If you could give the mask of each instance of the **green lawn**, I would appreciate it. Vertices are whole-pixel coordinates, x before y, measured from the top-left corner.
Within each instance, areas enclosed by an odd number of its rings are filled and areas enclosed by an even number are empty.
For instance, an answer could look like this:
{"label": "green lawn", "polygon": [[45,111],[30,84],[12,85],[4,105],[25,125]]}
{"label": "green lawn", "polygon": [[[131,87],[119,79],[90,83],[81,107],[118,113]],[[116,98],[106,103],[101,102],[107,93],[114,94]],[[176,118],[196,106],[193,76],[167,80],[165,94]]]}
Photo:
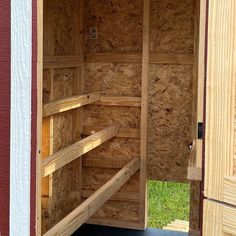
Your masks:
{"label": "green lawn", "polygon": [[185,184],[165,182],[153,181],[149,181],[148,185],[149,197],[148,203],[149,205],[149,219],[148,226],[155,228],[161,228],[176,219],[180,220],[184,220],[189,221],[189,202],[190,188],[189,184]]}

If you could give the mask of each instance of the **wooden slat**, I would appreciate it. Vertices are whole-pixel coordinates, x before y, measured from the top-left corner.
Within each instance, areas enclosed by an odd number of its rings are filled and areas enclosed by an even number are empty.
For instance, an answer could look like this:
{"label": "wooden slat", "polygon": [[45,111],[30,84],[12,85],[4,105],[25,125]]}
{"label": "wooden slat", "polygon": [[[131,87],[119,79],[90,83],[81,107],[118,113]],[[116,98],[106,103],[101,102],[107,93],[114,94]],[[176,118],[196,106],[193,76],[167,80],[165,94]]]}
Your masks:
{"label": "wooden slat", "polygon": [[203,236],[231,236],[236,235],[236,208],[222,203],[211,200],[204,200],[204,211],[203,232]]}
{"label": "wooden slat", "polygon": [[[236,206],[236,176],[232,176],[230,177],[226,177],[224,181],[224,201],[228,203]],[[236,215],[235,216],[236,218]]]}
{"label": "wooden slat", "polygon": [[[104,63],[111,63],[109,62],[118,63],[142,63],[142,54],[140,53],[87,53],[89,54],[85,54],[85,62],[91,63],[95,63],[99,62]],[[190,65],[194,63],[194,59],[193,55],[183,54],[151,54],[149,63],[152,64],[186,64],[186,65],[190,64]]]}
{"label": "wooden slat", "polygon": [[220,201],[225,201],[224,196],[224,187],[225,177],[233,176],[234,143],[235,141],[234,133],[235,113],[235,95],[236,81],[235,77],[236,73],[236,55],[235,51],[236,39],[235,35],[236,33],[236,0],[216,0],[211,2],[209,6],[208,48],[207,77],[206,106],[205,151],[205,186],[204,193],[206,197]]}
{"label": "wooden slat", "polygon": [[193,55],[183,54],[150,54],[149,64],[179,64],[188,65],[192,65],[194,61],[194,59]]}
{"label": "wooden slat", "polygon": [[107,63],[111,62],[118,63],[141,63],[142,59],[142,54],[140,53],[87,53],[89,54],[85,54],[85,62],[94,63],[100,62],[103,63]]}
{"label": "wooden slat", "polygon": [[149,65],[150,43],[150,16],[151,0],[143,1],[143,49],[142,54],[143,52],[142,59],[142,76],[141,91],[142,95],[141,106],[141,131],[140,154],[140,213],[139,215],[141,228],[142,226],[144,230],[147,226],[147,146],[148,140],[147,142],[148,132],[148,101],[149,93],[148,95],[149,79]]}
{"label": "wooden slat", "polygon": [[140,107],[141,105],[141,98],[139,97],[133,97],[115,96],[101,96],[101,97],[100,101],[95,103],[95,105],[110,106],[115,106],[132,107]]}
{"label": "wooden slat", "polygon": [[[139,193],[131,192],[118,192],[114,194],[110,199],[112,201],[116,201],[133,202],[139,202]],[[82,194],[81,192],[83,198],[89,198],[93,193],[94,195],[94,191],[86,190],[82,190]]]}
{"label": "wooden slat", "polygon": [[187,178],[190,180],[196,180],[201,181],[202,179],[202,168],[194,167],[188,167],[188,174]]}
{"label": "wooden slat", "polygon": [[44,56],[43,61],[44,59],[43,67],[44,69],[53,68],[73,68],[80,67],[82,62],[82,60],[81,56],[75,55],[68,55],[66,56]]}
{"label": "wooden slat", "polygon": [[50,156],[46,159],[42,161],[42,170],[41,174],[42,176],[46,176],[50,174],[74,160],[93,149],[97,147],[103,143],[117,135],[118,131],[118,127],[119,126],[115,125],[106,128],[84,139],[77,142],[77,143],[73,144],[68,147],[63,149],[56,153]]}
{"label": "wooden slat", "polygon": [[[118,135],[117,133],[116,137],[123,138],[130,138],[139,139],[140,137],[140,129],[132,128],[124,128],[120,127],[119,130]],[[90,135],[97,131],[102,129],[106,127],[104,126],[83,126],[83,130],[82,134],[86,136]]]}
{"label": "wooden slat", "polygon": [[43,110],[43,117],[51,116],[52,115],[70,110],[78,108],[82,106],[97,102],[98,101],[100,100],[100,93],[89,93],[91,94],[86,94],[74,96],[69,98],[61,99],[57,101],[52,102],[44,105]]}
{"label": "wooden slat", "polygon": [[131,178],[131,176],[137,172],[139,168],[139,159],[134,159],[129,163],[121,170],[110,180],[85,201],[73,211],[46,233],[44,236],[59,235],[70,235],[74,232],[84,223],[108,200]]}

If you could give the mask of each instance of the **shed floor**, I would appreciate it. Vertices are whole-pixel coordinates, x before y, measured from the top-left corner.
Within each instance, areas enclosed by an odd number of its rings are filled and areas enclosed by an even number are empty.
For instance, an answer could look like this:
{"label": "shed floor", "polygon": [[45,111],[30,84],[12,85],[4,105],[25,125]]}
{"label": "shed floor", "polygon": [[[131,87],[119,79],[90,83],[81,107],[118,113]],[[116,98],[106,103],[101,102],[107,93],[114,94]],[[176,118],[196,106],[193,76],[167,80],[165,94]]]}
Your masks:
{"label": "shed floor", "polygon": [[148,228],[147,230],[143,231],[134,230],[122,229],[117,228],[100,226],[90,225],[84,225],[72,236],[186,236],[189,234],[180,232],[169,231],[157,229]]}

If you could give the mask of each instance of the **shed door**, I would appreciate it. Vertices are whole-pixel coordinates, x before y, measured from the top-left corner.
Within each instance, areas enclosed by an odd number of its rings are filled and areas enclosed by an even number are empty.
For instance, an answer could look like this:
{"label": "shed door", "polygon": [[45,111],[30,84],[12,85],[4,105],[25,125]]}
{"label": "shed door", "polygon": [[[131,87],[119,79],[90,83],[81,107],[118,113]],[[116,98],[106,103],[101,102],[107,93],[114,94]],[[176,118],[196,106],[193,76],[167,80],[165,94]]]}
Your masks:
{"label": "shed door", "polygon": [[205,145],[205,179],[204,194],[207,199],[204,203],[204,236],[232,235],[236,235],[236,135],[236,95],[235,91],[236,79],[236,0],[209,0],[208,37],[207,64],[206,104],[206,122]]}

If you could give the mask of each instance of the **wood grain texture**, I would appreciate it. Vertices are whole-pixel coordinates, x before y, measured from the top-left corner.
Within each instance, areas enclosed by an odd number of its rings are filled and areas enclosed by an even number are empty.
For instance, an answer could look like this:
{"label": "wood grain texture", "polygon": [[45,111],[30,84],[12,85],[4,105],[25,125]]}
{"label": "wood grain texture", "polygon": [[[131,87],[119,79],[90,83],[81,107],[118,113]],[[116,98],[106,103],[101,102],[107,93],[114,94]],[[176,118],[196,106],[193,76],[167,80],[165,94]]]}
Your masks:
{"label": "wood grain texture", "polygon": [[46,176],[52,173],[66,165],[76,159],[95,148],[113,137],[118,133],[118,126],[110,126],[96,133],[65,148],[59,151],[48,157],[44,160],[42,162],[42,176]]}
{"label": "wood grain texture", "polygon": [[[130,138],[139,139],[140,137],[140,129],[134,128],[124,128],[120,127],[119,130],[119,131],[116,137],[125,138]],[[83,135],[87,136],[92,134],[97,131],[102,129],[106,127],[104,126],[91,126],[87,125],[89,126],[83,126]]]}
{"label": "wood grain texture", "polygon": [[236,176],[232,176],[230,177],[226,177],[224,181],[224,190],[223,188],[224,196],[224,202],[230,203],[231,204],[235,206],[236,206]]}
{"label": "wood grain texture", "polygon": [[235,216],[236,212],[236,208],[231,207],[224,204],[209,200],[204,200],[204,211],[203,232],[203,236],[232,236],[236,235],[236,220]]}
{"label": "wood grain texture", "polygon": [[79,206],[56,225],[45,234],[45,236],[54,235],[70,235],[84,223],[85,223],[87,219],[96,212],[110,197],[116,193],[123,184],[127,182],[130,178],[139,168],[139,159],[134,159],[118,172],[115,176],[99,189],[90,197]]}
{"label": "wood grain texture", "polygon": [[[89,0],[85,4],[85,19],[84,17],[85,25],[85,53],[90,52],[133,52],[131,53],[137,52],[142,53],[142,17],[143,13],[142,8],[142,0],[134,0],[126,1],[114,0],[111,4],[107,4],[107,1]],[[89,28],[91,27],[96,27],[98,32],[98,36],[97,40],[90,39]]]}
{"label": "wood grain texture", "polygon": [[[142,53],[87,53],[89,54],[85,54],[85,62],[90,63],[141,63],[142,61]],[[194,63],[194,59],[193,55],[189,54],[150,54],[149,64],[192,64]]]}
{"label": "wood grain texture", "polygon": [[236,55],[235,51],[236,39],[234,36],[236,32],[236,26],[235,22],[236,18],[236,2],[232,0],[231,1],[217,0],[210,2],[209,10],[208,55],[207,81],[206,116],[206,147],[205,154],[206,158],[205,163],[205,186],[204,193],[206,197],[221,201],[225,201],[224,196],[224,183],[225,177],[233,176],[234,141],[235,142],[234,132],[235,114],[235,90],[236,82],[235,78],[236,68]]}
{"label": "wood grain texture", "polygon": [[101,96],[101,97],[100,101],[96,103],[96,105],[109,106],[115,106],[132,107],[141,107],[141,98],[139,97],[134,97],[116,96]]}
{"label": "wood grain texture", "polygon": [[148,156],[147,162],[148,168],[148,179],[168,181],[177,181],[181,182],[186,181],[188,164],[190,156],[190,151],[189,146],[192,141],[192,98],[193,66],[184,65],[151,65],[150,68],[149,104],[149,122],[148,127],[149,131]]}
{"label": "wood grain texture", "polygon": [[[80,76],[77,68],[71,68],[70,56],[73,54],[75,67],[79,66],[81,72],[82,69],[76,58],[81,58],[81,51],[77,51],[77,39],[80,34],[80,30],[77,30],[77,26],[81,21],[80,7],[76,5],[81,1],[73,0],[68,1],[62,0],[49,0],[44,2],[44,57],[50,65],[48,67],[52,74],[52,86],[48,89],[44,89],[43,97],[47,97],[53,93],[53,95],[50,101],[67,98],[75,95],[82,94],[76,83],[79,85],[82,80]],[[44,206],[49,206],[49,208],[42,217],[41,219],[48,218],[49,222],[46,231],[52,226],[59,221],[78,205],[80,201],[80,191],[81,181],[78,177],[80,170],[80,163],[76,161],[55,172],[50,177],[50,184],[51,182],[49,204],[44,204]],[[62,114],[59,114],[50,119],[50,130],[51,154],[60,150],[68,146],[73,143],[76,136],[78,141],[80,137],[77,127],[81,125],[74,122],[75,118],[75,111],[69,111]],[[43,80],[48,80],[45,78],[46,73]]]}
{"label": "wood grain texture", "polygon": [[150,41],[151,53],[170,54],[178,54],[176,53],[185,54],[193,54],[194,30],[194,0],[183,0],[179,1],[171,0],[152,0],[151,15],[151,37]]}
{"label": "wood grain texture", "polygon": [[75,109],[88,104],[94,103],[100,100],[100,94],[98,93],[89,93],[91,94],[77,95],[72,97],[54,101],[43,106],[43,117],[50,116],[59,113]]}

